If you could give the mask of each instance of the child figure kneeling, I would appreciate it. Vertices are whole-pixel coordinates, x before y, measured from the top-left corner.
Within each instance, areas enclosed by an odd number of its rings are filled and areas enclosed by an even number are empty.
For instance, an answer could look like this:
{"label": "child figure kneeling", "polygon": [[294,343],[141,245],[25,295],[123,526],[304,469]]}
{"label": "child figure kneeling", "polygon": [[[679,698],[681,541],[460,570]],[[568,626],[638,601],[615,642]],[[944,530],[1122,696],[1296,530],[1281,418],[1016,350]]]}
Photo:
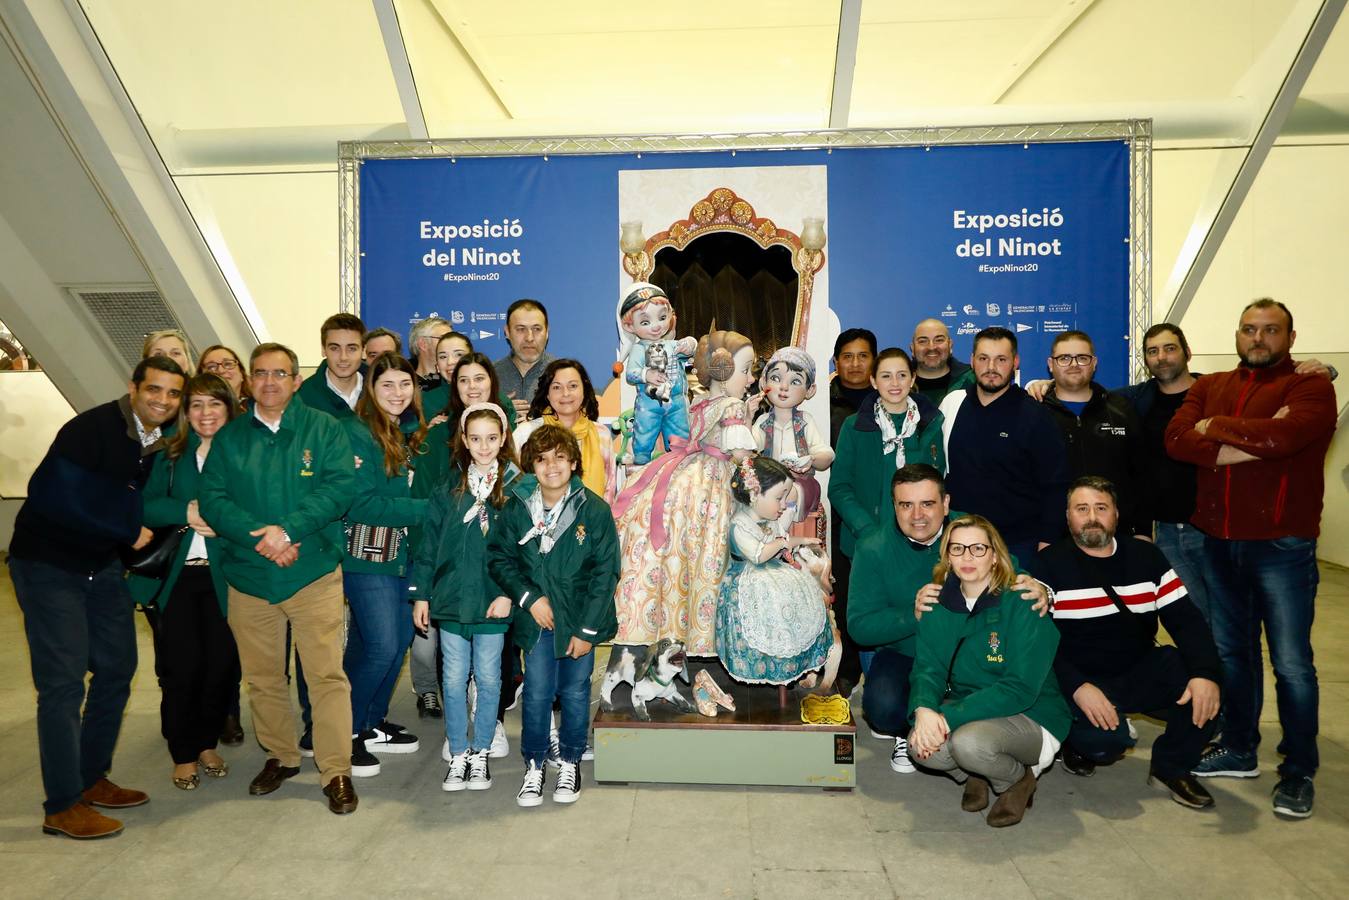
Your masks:
{"label": "child figure kneeling", "polygon": [[554,802],[569,803],[577,800],[581,786],[579,763],[586,744],[595,644],[612,639],[617,629],[614,601],[620,562],[616,529],[610,507],[581,482],[581,451],[575,438],[567,429],[545,424],[533,432],[521,450],[521,468],[526,474],[513,484],[489,539],[488,571],[516,607],[515,640],[526,654],[521,745],[527,768],[516,802],[524,808],[540,805],[545,784],[545,763],[549,753],[551,708],[555,696],[561,703],[560,737],[561,761],[553,794]]}

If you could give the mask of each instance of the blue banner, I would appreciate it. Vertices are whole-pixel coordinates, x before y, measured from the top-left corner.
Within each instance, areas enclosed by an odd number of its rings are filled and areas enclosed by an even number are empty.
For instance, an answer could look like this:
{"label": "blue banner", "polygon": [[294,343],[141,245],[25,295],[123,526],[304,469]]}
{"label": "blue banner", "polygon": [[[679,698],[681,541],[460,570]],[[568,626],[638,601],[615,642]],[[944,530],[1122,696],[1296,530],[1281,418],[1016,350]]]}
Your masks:
{"label": "blue banner", "polygon": [[1023,380],[1042,376],[1054,334],[1077,328],[1093,336],[1100,360],[1097,380],[1110,387],[1127,383],[1129,316],[1129,147],[1122,141],[852,149],[623,154],[585,156],[428,158],[363,161],[359,181],[360,311],[368,327],[384,326],[406,334],[411,323],[433,313],[445,317],[493,359],[507,354],[505,310],[518,297],[541,299],[550,311],[549,353],[581,359],[601,392],[610,379],[618,338],[614,308],[625,276],[618,241],[621,222],[638,213],[646,236],[672,227],[723,182],[733,182],[755,215],[797,233],[817,180],[827,242],[809,315],[810,343],[824,372],[836,327],[863,326],[875,331],[882,345],[908,347],[915,322],[930,315],[948,323],[959,359],[968,359],[973,333],[991,324],[1010,328],[1019,336]]}

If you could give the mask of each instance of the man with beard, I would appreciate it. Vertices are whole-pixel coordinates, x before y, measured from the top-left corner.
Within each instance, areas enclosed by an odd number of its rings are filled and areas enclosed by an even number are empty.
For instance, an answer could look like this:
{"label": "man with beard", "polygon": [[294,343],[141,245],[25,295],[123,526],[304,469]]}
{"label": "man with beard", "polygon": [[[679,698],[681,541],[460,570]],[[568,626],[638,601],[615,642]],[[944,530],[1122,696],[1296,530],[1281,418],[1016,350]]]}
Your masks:
{"label": "man with beard", "polygon": [[949,330],[945,323],[933,317],[919,322],[914,331],[911,345],[912,357],[916,365],[915,377],[917,390],[938,406],[948,393],[966,388],[973,383],[974,377],[970,366],[954,358]]}
{"label": "man with beard", "polygon": [[[1075,480],[1068,493],[1066,515],[1070,536],[1053,544],[1029,563],[1035,575],[1054,589],[1053,617],[1061,635],[1054,667],[1062,692],[1073,701],[1074,722],[1061,750],[1064,769],[1077,776],[1092,776],[1097,765],[1115,762],[1134,744],[1125,715],[1142,712],[1166,720],[1166,730],[1153,745],[1148,783],[1164,785],[1177,803],[1194,809],[1210,807],[1214,800],[1191,773],[1213,732],[1219,704],[1220,662],[1207,624],[1186,595],[1186,589],[1163,554],[1149,542],[1116,539],[1119,514],[1116,488],[1106,479],[1088,475]],[[1156,644],[1159,620],[1176,646]]]}
{"label": "man with beard", "polygon": [[1201,776],[1257,777],[1263,678],[1260,636],[1263,625],[1275,674],[1279,716],[1283,737],[1278,749],[1284,756],[1272,799],[1275,814],[1303,819],[1312,814],[1317,753],[1319,691],[1310,638],[1317,584],[1316,544],[1323,501],[1325,458],[1336,423],[1334,390],[1326,378],[1297,373],[1289,354],[1296,337],[1291,311],[1279,301],[1264,297],[1245,306],[1236,335],[1238,368],[1199,379],[1166,430],[1166,446],[1174,458],[1197,465],[1197,497],[1193,523],[1206,534],[1205,551],[1211,580],[1213,629],[1223,666],[1226,701],[1222,742],[1208,750],[1194,771]]}
{"label": "man with beard", "polygon": [[548,311],[540,301],[522,297],[508,306],[506,339],[510,348],[509,354],[493,362],[501,389],[512,401],[519,421],[523,422],[527,416],[540,378],[547,367],[555,358],[546,352],[549,337]]}
{"label": "man with beard", "polygon": [[1062,535],[1063,525],[1058,502],[1070,479],[1065,450],[1057,428],[1047,411],[1011,381],[1019,365],[1016,336],[1006,328],[988,327],[976,334],[972,359],[976,384],[949,394],[942,403],[949,486],[953,507],[987,517],[1003,536],[1012,554],[1024,561]]}

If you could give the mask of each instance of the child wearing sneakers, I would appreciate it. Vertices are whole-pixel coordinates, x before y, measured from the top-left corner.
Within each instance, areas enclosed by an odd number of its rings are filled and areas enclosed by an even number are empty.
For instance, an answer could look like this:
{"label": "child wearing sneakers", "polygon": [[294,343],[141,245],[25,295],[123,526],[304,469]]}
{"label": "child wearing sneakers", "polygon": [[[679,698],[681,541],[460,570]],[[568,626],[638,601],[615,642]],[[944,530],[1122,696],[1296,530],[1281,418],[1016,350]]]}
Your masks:
{"label": "child wearing sneakers", "polygon": [[[513,462],[514,450],[505,412],[495,403],[479,403],[468,406],[460,416],[450,473],[432,494],[424,528],[417,548],[409,592],[414,599],[413,622],[419,630],[426,631],[433,619],[438,625],[443,669],[443,690],[449,766],[441,787],[444,791],[487,790],[492,784],[488,759],[497,723],[495,717],[501,686],[501,657],[513,610],[512,604],[487,573],[485,556],[490,531],[507,497],[507,489],[521,474]],[[476,689],[471,743],[469,733],[468,677],[471,668]]]}
{"label": "child wearing sneakers", "polygon": [[617,627],[613,598],[620,566],[616,528],[609,505],[582,484],[581,451],[574,434],[558,425],[544,424],[532,433],[521,450],[521,469],[526,473],[507,490],[508,497],[488,540],[488,573],[515,605],[515,640],[526,654],[521,745],[527,768],[516,801],[523,808],[542,803],[549,746],[550,718],[554,696],[561,701],[559,737],[561,760],[553,793],[555,803],[575,802],[581,789],[580,763],[586,744],[595,644],[612,639]]}

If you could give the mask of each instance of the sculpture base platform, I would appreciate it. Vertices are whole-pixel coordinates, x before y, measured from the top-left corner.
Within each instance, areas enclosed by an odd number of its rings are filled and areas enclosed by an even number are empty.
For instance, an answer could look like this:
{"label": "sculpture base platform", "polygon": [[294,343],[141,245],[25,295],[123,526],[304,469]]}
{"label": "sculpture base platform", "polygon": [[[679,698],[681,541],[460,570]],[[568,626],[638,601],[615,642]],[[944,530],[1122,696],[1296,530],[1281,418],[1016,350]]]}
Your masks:
{"label": "sculpture base platform", "polygon": [[[806,725],[800,719],[800,703],[807,691],[788,690],[786,708],[779,706],[779,691],[775,686],[734,684],[728,691],[735,698],[736,712],[721,710],[716,718],[678,713],[671,705],[659,701],[648,704],[649,723],[635,719],[627,701],[626,685],[615,690],[615,711],[598,710],[594,719],[594,777],[597,782],[804,786],[847,791],[855,786],[856,721],[837,726]],[[681,693],[690,696],[692,690],[680,681]],[[727,680],[723,672],[718,680],[724,687]]]}

